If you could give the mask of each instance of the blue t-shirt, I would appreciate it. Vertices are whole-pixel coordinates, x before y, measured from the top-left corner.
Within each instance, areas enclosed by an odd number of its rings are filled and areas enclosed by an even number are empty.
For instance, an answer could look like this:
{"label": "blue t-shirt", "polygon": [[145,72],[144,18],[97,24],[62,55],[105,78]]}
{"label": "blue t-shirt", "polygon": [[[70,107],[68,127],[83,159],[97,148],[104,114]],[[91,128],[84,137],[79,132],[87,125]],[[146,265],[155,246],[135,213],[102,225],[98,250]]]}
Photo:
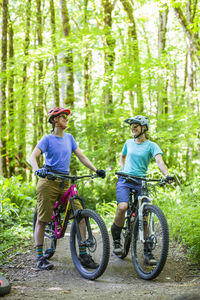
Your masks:
{"label": "blue t-shirt", "polygon": [[152,158],[159,154],[163,155],[163,153],[160,148],[157,144],[148,140],[140,144],[136,143],[134,139],[128,139],[125,143],[122,152],[122,154],[126,155],[126,159],[125,164],[122,170],[125,174],[126,173],[136,176],[145,177],[147,172],[148,166]]}
{"label": "blue t-shirt", "polygon": [[46,135],[39,141],[39,142],[36,147],[40,149],[45,156],[45,164],[49,166],[54,170],[58,172],[65,173],[69,174],[69,168],[71,157],[72,152],[74,152],[78,146],[73,136],[69,133],[64,133],[63,137],[58,137],[51,133],[52,134]]}

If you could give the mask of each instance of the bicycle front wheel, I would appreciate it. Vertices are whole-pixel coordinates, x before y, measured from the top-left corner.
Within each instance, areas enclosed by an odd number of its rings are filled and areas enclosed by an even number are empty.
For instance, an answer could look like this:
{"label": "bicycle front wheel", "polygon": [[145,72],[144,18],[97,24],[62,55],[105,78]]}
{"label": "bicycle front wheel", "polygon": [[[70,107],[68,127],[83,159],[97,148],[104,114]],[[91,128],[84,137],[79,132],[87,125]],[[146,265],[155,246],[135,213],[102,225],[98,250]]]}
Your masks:
{"label": "bicycle front wheel", "polygon": [[[48,259],[50,259],[54,254],[56,249],[57,241],[55,234],[55,226],[53,222],[50,222],[46,225],[45,230],[43,248],[43,255]],[[35,233],[35,229],[37,218],[37,208],[36,208],[34,213],[33,220],[33,234]]]}
{"label": "bicycle front wheel", "polygon": [[[88,209],[84,209],[80,211],[80,212],[73,223],[71,228],[70,239],[70,248],[73,261],[75,266],[78,271],[84,278],[88,279],[93,280],[97,278],[103,274],[106,269],[109,260],[110,250],[109,236],[104,222],[100,215],[93,211]],[[78,238],[78,234],[82,232],[82,236],[81,240],[81,247],[85,247],[87,254],[94,263],[92,267],[86,264],[82,260],[80,256],[80,241]],[[78,228],[80,228],[80,232],[77,233],[77,227],[75,221],[77,221]]]}
{"label": "bicycle front wheel", "polygon": [[169,236],[168,225],[165,217],[161,209],[156,206],[147,204],[144,208],[143,213],[143,222],[144,242],[140,241],[139,234],[139,220],[137,216],[132,233],[131,246],[131,251],[133,264],[138,275],[143,279],[147,280],[156,278],[161,272],[166,262],[167,257],[168,253],[169,243]]}

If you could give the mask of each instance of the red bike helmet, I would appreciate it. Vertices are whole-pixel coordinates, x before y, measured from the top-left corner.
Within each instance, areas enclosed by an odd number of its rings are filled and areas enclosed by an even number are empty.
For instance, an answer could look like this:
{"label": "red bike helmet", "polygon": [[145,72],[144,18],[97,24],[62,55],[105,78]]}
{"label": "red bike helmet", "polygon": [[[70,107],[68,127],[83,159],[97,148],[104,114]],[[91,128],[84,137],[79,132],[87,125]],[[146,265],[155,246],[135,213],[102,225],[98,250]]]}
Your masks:
{"label": "red bike helmet", "polygon": [[68,109],[63,108],[59,107],[56,107],[54,108],[50,110],[49,110],[48,114],[49,120],[48,120],[52,125],[52,122],[54,118],[55,117],[61,115],[59,114],[64,114],[68,115],[70,114],[70,110]]}

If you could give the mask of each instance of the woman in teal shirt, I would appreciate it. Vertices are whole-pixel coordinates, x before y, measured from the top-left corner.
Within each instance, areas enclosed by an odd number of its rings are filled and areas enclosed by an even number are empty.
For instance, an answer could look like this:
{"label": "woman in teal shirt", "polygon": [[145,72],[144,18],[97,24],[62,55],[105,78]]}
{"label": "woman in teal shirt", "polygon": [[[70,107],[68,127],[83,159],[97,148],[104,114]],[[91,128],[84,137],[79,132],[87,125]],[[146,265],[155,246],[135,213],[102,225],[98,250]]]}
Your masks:
{"label": "woman in teal shirt", "polygon": [[[121,169],[123,172],[134,176],[145,177],[148,169],[148,166],[152,158],[154,157],[160,170],[165,176],[168,181],[172,180],[172,177],[169,176],[167,168],[162,158],[163,153],[160,148],[156,143],[150,141],[146,132],[149,130],[149,123],[147,118],[143,116],[136,116],[125,120],[130,126],[134,139],[128,139],[125,143],[120,157],[120,161]],[[119,178],[116,188],[117,208],[113,225],[111,227],[111,234],[112,232],[114,250],[112,251],[117,255],[122,255],[122,250],[120,242],[120,237],[121,231],[123,227],[125,218],[125,214],[128,208],[129,197],[130,189],[135,189],[137,198],[140,194],[141,190],[141,180],[138,180],[138,184],[134,184],[125,182],[122,178]],[[145,262],[150,265],[156,263],[155,259],[151,253],[145,253]]]}

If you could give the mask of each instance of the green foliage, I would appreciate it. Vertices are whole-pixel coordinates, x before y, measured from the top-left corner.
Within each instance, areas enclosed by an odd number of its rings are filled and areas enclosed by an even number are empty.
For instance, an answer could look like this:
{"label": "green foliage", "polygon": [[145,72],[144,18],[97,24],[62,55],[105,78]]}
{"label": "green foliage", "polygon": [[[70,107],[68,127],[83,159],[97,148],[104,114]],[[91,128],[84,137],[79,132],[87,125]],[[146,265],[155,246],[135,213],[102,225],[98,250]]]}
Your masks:
{"label": "green foliage", "polygon": [[14,177],[14,176],[9,179],[1,177],[0,180],[0,245],[0,261],[7,256],[11,252],[16,251],[18,245],[22,245],[23,247],[29,243],[28,237],[30,239],[32,232],[32,222],[33,210],[35,206],[35,189],[32,183],[23,182],[21,176]]}
{"label": "green foliage", "polygon": [[115,213],[116,211],[117,205],[116,201],[112,201],[114,202],[110,202],[106,203],[107,202],[99,203],[96,206],[97,213],[98,212],[104,220],[106,224],[108,231],[109,231],[112,224],[114,220]]}
{"label": "green foliage", "polygon": [[[92,181],[90,180],[89,180],[86,185],[84,182],[78,184],[78,188],[80,196],[83,196],[85,200],[86,204],[86,206],[92,209],[96,209],[99,210],[99,207],[103,207],[105,203],[110,203],[111,201],[112,203],[115,198],[115,194],[116,176],[111,176],[111,174],[107,173],[107,177],[105,179],[97,178]],[[83,174],[83,171],[79,172]]]}
{"label": "green foliage", "polygon": [[200,212],[199,202],[200,194],[199,183],[196,179],[196,182],[192,182],[185,186],[178,186],[175,188],[165,188],[165,191],[161,187],[156,194],[155,200],[155,204],[158,204],[162,209],[167,219],[169,225],[171,238],[179,242],[188,249],[187,251],[190,256],[195,262],[199,262],[200,256],[200,241],[199,236],[200,220],[199,216]]}
{"label": "green foliage", "polygon": [[[112,210],[115,197],[115,181],[114,170],[119,170],[119,156],[125,140],[131,137],[130,131],[123,120],[138,112],[138,103],[140,97],[138,91],[138,81],[140,77],[144,111],[140,112],[150,118],[150,135],[153,141],[157,142],[164,153],[164,159],[171,173],[178,174],[184,184],[197,177],[200,170],[199,107],[199,52],[192,48],[198,40],[200,9],[197,1],[191,1],[191,22],[188,27],[194,35],[194,44],[189,46],[185,34],[185,29],[174,11],[176,7],[188,19],[189,1],[183,0],[153,0],[149,1],[141,0],[130,2],[133,12],[133,22],[129,20],[121,1],[114,1],[112,19],[104,26],[109,17],[104,10],[105,1],[67,1],[69,16],[70,31],[69,37],[64,37],[59,1],[54,1],[55,11],[55,33],[52,33],[51,12],[48,1],[43,2],[41,12],[42,23],[38,25],[36,3],[17,0],[8,3],[8,24],[12,24],[14,35],[13,44],[14,56],[10,58],[8,53],[7,57],[6,72],[0,74],[0,78],[6,79],[6,91],[10,98],[6,96],[5,102],[0,109],[3,116],[2,125],[3,139],[7,139],[2,151],[8,171],[3,170],[5,176],[20,173],[31,178],[30,170],[25,168],[25,162],[41,136],[41,127],[48,129],[45,133],[50,131],[44,115],[55,101],[54,91],[55,83],[54,78],[58,75],[58,91],[62,91],[60,105],[71,105],[66,96],[66,91],[69,86],[68,70],[73,69],[75,100],[71,107],[72,113],[69,118],[69,131],[76,133],[75,137],[84,153],[96,167],[106,169],[108,175],[105,180],[99,179],[86,185],[84,191],[87,206],[94,208],[111,218],[108,211]],[[29,216],[34,203],[35,191],[31,184],[21,182],[20,177],[11,177],[10,179],[0,178],[0,216],[2,229],[16,228],[15,223],[19,220],[23,227],[29,224]],[[189,209],[196,221],[196,207],[193,202],[199,197],[191,198],[190,188],[185,187],[180,191],[170,191],[171,197],[160,190],[160,201],[163,206],[167,198],[175,213],[177,208],[174,203],[180,201],[177,215],[169,212],[169,217],[181,218],[180,211]],[[175,230],[179,239],[187,241],[181,234],[187,235],[185,230],[176,228],[175,221],[171,230]],[[160,177],[157,166],[151,163],[149,175]],[[166,9],[167,4],[169,8],[168,21],[161,24],[161,15]],[[73,65],[67,65],[66,58],[68,51],[73,55]],[[79,163],[77,173],[83,174],[89,171]],[[163,35],[163,54],[159,55],[161,46],[157,38]],[[112,59],[113,69],[110,74],[105,74]],[[9,50],[11,41],[7,34],[1,38],[2,43],[7,37]],[[112,99],[106,99],[105,86],[110,92]],[[136,27],[134,37],[129,36],[135,22]],[[43,71],[40,75],[39,63],[43,63]],[[42,46],[38,39],[38,32],[41,32]],[[86,69],[86,58],[89,53],[88,65]],[[12,81],[14,89],[8,90]],[[76,127],[70,128],[70,122]],[[5,15],[2,7],[1,16]],[[41,89],[46,92],[41,96]],[[15,104],[12,108],[12,97]],[[189,59],[189,51],[193,54]],[[135,47],[138,43],[138,53]],[[80,192],[83,187],[80,182]],[[56,42],[52,44],[52,37]],[[189,77],[194,78],[191,83]],[[5,235],[9,236],[7,229]],[[24,48],[29,43],[28,49]],[[111,50],[115,53],[114,57]]]}

